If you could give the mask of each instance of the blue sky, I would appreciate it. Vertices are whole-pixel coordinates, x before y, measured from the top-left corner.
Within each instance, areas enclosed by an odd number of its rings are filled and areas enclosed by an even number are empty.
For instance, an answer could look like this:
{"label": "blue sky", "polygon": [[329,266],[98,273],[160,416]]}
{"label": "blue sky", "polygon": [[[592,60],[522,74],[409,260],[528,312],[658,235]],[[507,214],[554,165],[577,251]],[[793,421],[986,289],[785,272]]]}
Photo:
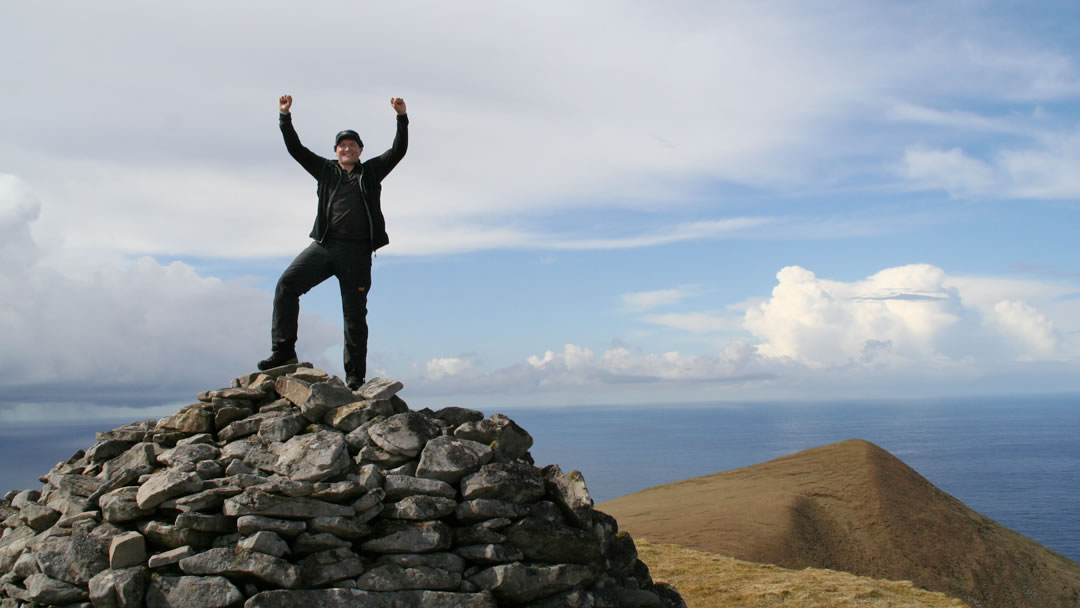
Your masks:
{"label": "blue sky", "polygon": [[[305,145],[329,157],[334,132],[350,127],[362,133],[367,157],[389,147],[395,126],[390,96],[405,98],[411,121],[409,154],[383,184],[390,243],[376,258],[370,303],[370,372],[404,381],[410,405],[512,406],[771,399],[811,399],[1073,392],[1080,390],[1080,255],[1074,234],[1080,203],[1080,53],[1073,32],[1080,8],[1072,2],[682,2],[552,2],[534,6],[494,2],[323,3],[318,9],[277,2],[152,4],[120,1],[94,4],[7,3],[0,11],[4,122],[0,144],[0,336],[0,420],[33,420],[58,416],[121,417],[157,407],[163,412],[252,369],[267,352],[272,289],[281,271],[305,245],[315,209],[314,182],[285,152],[276,123],[276,98],[292,93],[295,125]],[[333,279],[302,299],[300,355],[341,375],[341,314]]]}

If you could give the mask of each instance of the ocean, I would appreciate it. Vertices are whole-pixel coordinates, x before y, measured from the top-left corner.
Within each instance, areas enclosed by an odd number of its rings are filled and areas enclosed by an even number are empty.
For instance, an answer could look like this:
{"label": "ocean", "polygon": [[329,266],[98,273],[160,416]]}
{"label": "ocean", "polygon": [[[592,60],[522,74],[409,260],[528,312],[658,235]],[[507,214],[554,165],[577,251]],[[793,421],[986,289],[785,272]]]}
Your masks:
{"label": "ocean", "polygon": [[[1050,397],[982,398],[905,401],[858,401],[807,403],[730,403],[612,407],[511,408],[503,411],[534,436],[533,457],[538,465],[557,463],[566,471],[581,470],[597,503],[660,484],[751,465],[809,448],[853,438],[868,440],[891,452],[940,488],[975,510],[1073,560],[1080,562],[1080,399],[1080,395]],[[94,432],[123,424],[119,421],[60,425],[10,424],[0,430],[0,494],[9,489],[41,488],[37,476],[46,473],[55,463],[94,443]]]}

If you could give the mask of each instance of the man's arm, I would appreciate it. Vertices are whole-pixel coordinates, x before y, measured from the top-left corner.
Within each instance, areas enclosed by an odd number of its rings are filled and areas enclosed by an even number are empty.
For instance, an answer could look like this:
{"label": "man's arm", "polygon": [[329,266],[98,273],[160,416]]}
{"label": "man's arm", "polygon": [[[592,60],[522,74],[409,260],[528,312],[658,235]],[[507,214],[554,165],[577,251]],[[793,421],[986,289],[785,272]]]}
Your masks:
{"label": "man's arm", "polygon": [[288,151],[292,157],[314,177],[318,179],[323,168],[328,160],[317,155],[302,145],[292,123],[291,114],[292,96],[283,94],[279,99],[279,125]]}
{"label": "man's arm", "polygon": [[397,131],[391,149],[369,161],[376,172],[379,182],[400,162],[405,155],[408,147],[408,128],[409,121],[404,100],[400,98],[391,98],[390,102],[397,115]]}

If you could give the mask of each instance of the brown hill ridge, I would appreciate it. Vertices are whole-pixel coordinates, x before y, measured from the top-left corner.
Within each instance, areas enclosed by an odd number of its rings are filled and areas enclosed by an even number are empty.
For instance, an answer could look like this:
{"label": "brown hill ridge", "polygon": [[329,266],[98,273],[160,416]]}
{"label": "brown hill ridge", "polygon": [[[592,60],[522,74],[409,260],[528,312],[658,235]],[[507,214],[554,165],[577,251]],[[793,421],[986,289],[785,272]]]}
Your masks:
{"label": "brown hill ridge", "polygon": [[827,568],[875,578],[911,581],[921,587],[953,596],[979,608],[1032,607],[1047,608],[1080,606],[1080,565],[976,512],[938,488],[888,452],[867,441],[854,439],[786,456],[757,465],[651,488],[596,506],[618,519],[621,528],[639,538],[697,548],[747,561],[775,564],[787,568]]}

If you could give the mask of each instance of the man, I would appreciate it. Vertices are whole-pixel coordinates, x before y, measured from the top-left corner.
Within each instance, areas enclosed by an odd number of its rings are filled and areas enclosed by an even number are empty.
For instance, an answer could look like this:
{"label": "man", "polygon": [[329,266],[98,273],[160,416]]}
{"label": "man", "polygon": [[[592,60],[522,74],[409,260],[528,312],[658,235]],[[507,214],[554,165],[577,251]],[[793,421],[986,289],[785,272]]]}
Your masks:
{"label": "man", "polygon": [[281,276],[276,288],[272,321],[272,354],[257,364],[260,371],[295,362],[300,296],[331,276],[338,278],[342,300],[344,323],[344,365],[347,385],[355,391],[365,382],[368,332],[366,320],[366,303],[371,284],[371,260],[373,252],[389,242],[380,203],[381,182],[406,154],[408,141],[406,105],[402,98],[391,98],[390,102],[397,115],[397,128],[392,147],[381,155],[361,163],[359,159],[364,145],[355,130],[338,132],[335,141],[336,162],[319,156],[302,145],[292,123],[291,112],[292,96],[284,95],[279,98],[279,123],[288,153],[317,180],[318,209],[311,237],[315,241],[298,255]]}

